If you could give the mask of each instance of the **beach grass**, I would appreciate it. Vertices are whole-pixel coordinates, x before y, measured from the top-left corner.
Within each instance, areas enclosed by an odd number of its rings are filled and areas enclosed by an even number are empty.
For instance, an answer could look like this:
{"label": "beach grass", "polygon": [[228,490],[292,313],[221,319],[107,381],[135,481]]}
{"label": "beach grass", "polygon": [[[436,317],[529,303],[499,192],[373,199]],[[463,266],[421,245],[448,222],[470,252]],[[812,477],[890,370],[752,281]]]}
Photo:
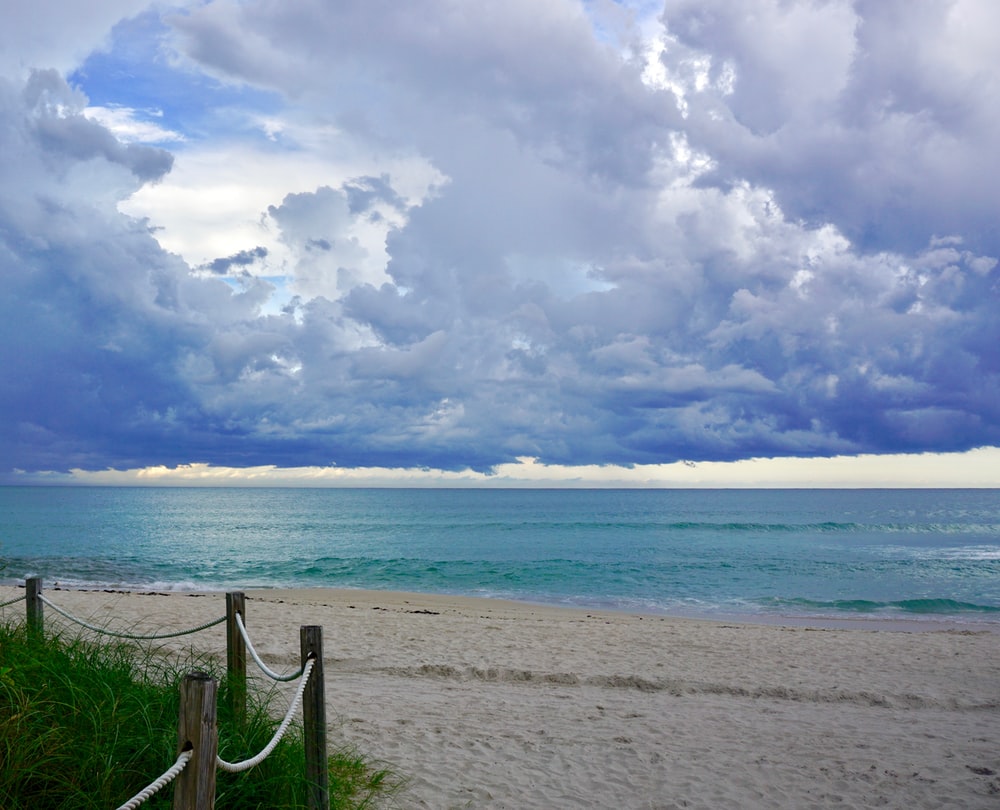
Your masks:
{"label": "beach grass", "polygon": [[[159,655],[152,649],[124,643],[94,643],[86,639],[34,634],[21,625],[0,624],[0,806],[6,810],[106,809],[123,805],[175,762],[180,680],[193,668],[219,676],[219,755],[231,762],[253,756],[265,746],[279,726],[271,695],[249,694],[246,723],[240,726],[230,713],[226,679],[217,675],[218,664],[210,659],[184,660]],[[269,757],[255,768],[240,774],[217,772],[216,808],[297,808],[306,806],[305,754],[301,731],[293,725]],[[331,808],[361,808],[377,806],[392,795],[398,780],[350,749],[329,756]],[[169,785],[144,803],[142,807],[171,807],[173,790]]]}

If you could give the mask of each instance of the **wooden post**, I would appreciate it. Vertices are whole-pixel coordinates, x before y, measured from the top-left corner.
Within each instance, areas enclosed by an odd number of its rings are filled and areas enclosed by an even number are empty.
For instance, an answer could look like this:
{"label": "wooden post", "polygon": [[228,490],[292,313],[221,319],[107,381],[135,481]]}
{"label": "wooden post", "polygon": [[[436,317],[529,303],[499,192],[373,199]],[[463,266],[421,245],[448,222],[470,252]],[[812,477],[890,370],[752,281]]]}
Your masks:
{"label": "wooden post", "polygon": [[218,734],[216,719],[217,682],[204,672],[192,672],[185,677],[181,684],[178,735],[178,753],[188,749],[193,750],[193,755],[175,782],[173,810],[213,810],[215,801],[216,769]]}
{"label": "wooden post", "polygon": [[310,657],[314,662],[303,696],[303,725],[306,762],[307,796],[307,807],[311,810],[329,810],[329,777],[326,736],[326,713],[321,626],[300,626],[301,662],[303,666]]}
{"label": "wooden post", "polygon": [[29,633],[39,635],[43,632],[44,626],[43,603],[41,599],[42,591],[42,577],[33,577],[25,579],[26,595],[26,620]]}
{"label": "wooden post", "polygon": [[238,614],[246,627],[245,593],[239,592],[228,592],[226,596],[227,630],[227,666],[229,686],[230,707],[237,725],[241,727],[245,726],[247,691],[246,658],[246,648],[244,639],[236,623],[236,615]]}

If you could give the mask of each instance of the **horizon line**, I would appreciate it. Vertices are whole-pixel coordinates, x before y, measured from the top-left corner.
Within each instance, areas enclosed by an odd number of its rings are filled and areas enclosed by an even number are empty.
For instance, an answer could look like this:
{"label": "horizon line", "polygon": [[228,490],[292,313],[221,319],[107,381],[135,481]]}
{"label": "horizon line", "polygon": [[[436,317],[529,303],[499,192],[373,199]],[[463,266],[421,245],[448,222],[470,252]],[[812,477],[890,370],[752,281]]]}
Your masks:
{"label": "horizon line", "polygon": [[532,489],[1000,489],[1000,447],[982,447],[956,453],[862,454],[851,456],[755,458],[733,461],[678,461],[665,464],[607,465],[547,465],[529,456],[498,465],[489,473],[466,469],[458,471],[431,468],[353,467],[280,467],[276,465],[233,467],[198,462],[127,469],[48,471],[12,470],[0,480],[1,486],[99,486],[235,488]]}

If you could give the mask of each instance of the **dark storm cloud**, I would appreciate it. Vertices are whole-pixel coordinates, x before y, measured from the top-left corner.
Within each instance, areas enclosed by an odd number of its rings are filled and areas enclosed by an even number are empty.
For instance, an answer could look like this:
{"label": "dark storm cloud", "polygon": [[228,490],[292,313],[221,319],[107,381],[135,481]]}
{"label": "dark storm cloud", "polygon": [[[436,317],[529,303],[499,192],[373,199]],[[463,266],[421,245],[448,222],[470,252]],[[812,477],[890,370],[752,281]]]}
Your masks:
{"label": "dark storm cloud", "polygon": [[230,256],[217,258],[205,266],[211,272],[222,275],[229,273],[233,267],[244,269],[267,257],[268,249],[262,246],[258,246],[252,249],[240,251]]}
{"label": "dark storm cloud", "polygon": [[[288,252],[289,304],[275,308],[270,283],[240,272],[237,292],[216,277],[201,278],[156,243],[147,227],[118,213],[116,204],[170,167],[161,150],[132,152],[81,112],[84,100],[51,75],[0,84],[0,257],[5,388],[0,396],[0,453],[11,468],[52,469],[179,463],[404,466],[483,469],[527,455],[548,463],[597,464],[962,449],[1000,442],[1000,276],[995,221],[996,82],[975,83],[978,51],[952,58],[941,44],[951,6],[921,1],[907,17],[897,4],[817,2],[673,2],[666,7],[665,81],[649,86],[639,51],[598,43],[582,10],[571,2],[513,2],[468,13],[466,3],[318,5],[289,0],[281,4],[213,2],[173,20],[192,68],[283,93],[297,115],[330,121],[346,136],[395,156],[420,157],[445,178],[420,200],[404,194],[404,169],[346,172],[346,179],[282,195],[262,214]],[[217,273],[252,266],[267,250],[256,246],[210,263]],[[376,249],[358,235],[378,225],[384,235],[384,269]],[[904,48],[907,35],[925,48]]]}
{"label": "dark storm cloud", "polygon": [[171,170],[174,157],[166,150],[135,144],[123,144],[103,126],[80,115],[66,115],[65,111],[79,106],[83,100],[69,88],[55,70],[32,71],[22,92],[24,103],[33,113],[25,123],[32,129],[32,135],[44,152],[46,160],[68,165],[97,158],[126,167],[140,182],[156,181]]}
{"label": "dark storm cloud", "polygon": [[[22,87],[0,80],[0,271],[4,292],[0,304],[4,382],[0,405],[0,453],[9,467],[66,469],[71,466],[142,465],[159,456],[181,462],[198,445],[210,447],[224,427],[198,399],[196,387],[202,373],[216,374],[215,330],[231,333],[230,344],[245,339],[234,333],[242,320],[257,317],[250,294],[235,297],[221,281],[195,281],[179,258],[163,252],[144,225],[121,215],[114,205],[139,185],[132,156],[110,143],[114,136],[81,116],[82,100],[50,73],[36,74]],[[51,132],[82,132],[81,143],[71,148]]]}

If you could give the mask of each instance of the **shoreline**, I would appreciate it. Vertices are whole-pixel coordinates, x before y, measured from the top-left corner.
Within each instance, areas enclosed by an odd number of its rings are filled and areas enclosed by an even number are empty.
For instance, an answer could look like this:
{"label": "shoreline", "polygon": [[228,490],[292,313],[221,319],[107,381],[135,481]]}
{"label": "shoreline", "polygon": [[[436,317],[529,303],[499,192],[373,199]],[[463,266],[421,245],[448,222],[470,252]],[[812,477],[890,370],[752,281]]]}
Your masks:
{"label": "shoreline", "polygon": [[349,600],[353,594],[361,602],[383,601],[395,605],[419,604],[428,607],[454,607],[469,610],[492,608],[505,608],[513,611],[524,610],[535,613],[549,611],[573,614],[602,614],[641,617],[652,621],[661,620],[754,625],[819,629],[901,632],[982,631],[1000,633],[1000,619],[995,620],[925,615],[920,617],[853,615],[804,615],[749,613],[711,613],[646,611],[608,606],[567,604],[496,597],[386,590],[331,588],[259,588],[246,590],[246,594],[263,598],[267,595],[282,594],[292,598],[320,600],[333,594],[335,601]]}
{"label": "shoreline", "polygon": [[[1000,633],[953,628],[937,632],[893,632],[741,623],[403,592],[320,589],[247,589],[246,626],[261,659],[280,671],[293,670],[299,659],[299,627],[305,623],[323,626],[330,747],[352,746],[407,780],[393,806],[409,808],[717,808],[886,807],[910,810],[994,808],[1000,788]],[[54,584],[43,589],[53,603],[96,626],[154,632],[192,627],[225,614],[225,594],[63,590]],[[225,660],[225,627],[218,625],[194,636],[168,640],[158,647],[180,655],[191,650]],[[24,606],[16,604],[0,612],[2,618],[23,618]],[[0,602],[24,592],[22,587],[1,586]],[[65,628],[67,623],[47,609],[44,620]],[[254,677],[255,687],[271,688]]]}
{"label": "shoreline", "polygon": [[[515,610],[597,613],[671,620],[837,630],[857,630],[891,632],[905,632],[980,631],[1000,634],[1000,617],[993,619],[980,618],[975,614],[931,614],[874,616],[870,614],[833,614],[747,613],[715,611],[657,611],[605,605],[575,604],[446,593],[335,587],[278,587],[271,588],[253,587],[242,589],[243,593],[263,598],[267,595],[283,594],[313,600],[349,601],[353,594],[357,600],[367,602],[380,599],[393,604],[420,602],[430,605],[463,606],[470,609],[476,605],[505,607]],[[215,588],[166,590],[153,587],[113,586],[55,583],[42,583],[45,591],[167,596],[171,595],[186,596],[224,595],[228,590]],[[2,588],[24,590],[24,583],[0,582],[0,602],[5,601]]]}

